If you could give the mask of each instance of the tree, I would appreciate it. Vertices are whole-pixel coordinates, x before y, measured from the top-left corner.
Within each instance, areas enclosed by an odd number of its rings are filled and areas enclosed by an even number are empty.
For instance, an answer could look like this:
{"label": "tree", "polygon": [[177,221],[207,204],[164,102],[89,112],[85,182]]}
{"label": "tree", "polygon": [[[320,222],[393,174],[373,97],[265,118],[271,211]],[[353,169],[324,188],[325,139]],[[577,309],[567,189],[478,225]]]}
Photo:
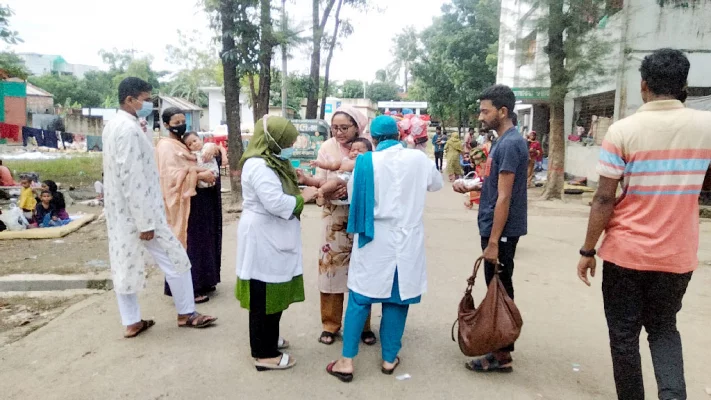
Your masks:
{"label": "tree", "polygon": [[379,83],[377,82],[367,86],[367,97],[374,102],[385,101],[394,101],[400,99],[400,88],[397,84],[393,83]]}
{"label": "tree", "polygon": [[5,72],[9,78],[15,77],[22,79],[27,79],[29,72],[26,68],[24,62],[15,54],[11,52],[0,52],[0,70]]}
{"label": "tree", "polygon": [[392,53],[394,60],[390,67],[391,74],[397,76],[404,70],[404,88],[406,93],[409,87],[410,65],[417,59],[418,53],[418,35],[413,25],[404,28],[403,32],[397,35],[393,39]]}
{"label": "tree", "polygon": [[320,82],[321,51],[323,34],[331,12],[335,4],[336,0],[326,0],[326,4],[322,16],[320,12],[320,0],[312,0],[312,48],[311,57],[310,76],[311,80],[307,98],[306,119],[317,119],[318,97]]}
{"label": "tree", "polygon": [[342,97],[347,98],[364,98],[364,92],[365,82],[358,80],[347,80],[343,82],[342,89]]}
{"label": "tree", "polygon": [[133,59],[135,51],[126,49],[120,51],[116,47],[111,50],[100,49],[99,54],[102,58],[103,62],[109,66],[111,71],[121,73],[125,72],[126,69]]}
{"label": "tree", "polygon": [[496,77],[495,72],[488,63],[493,44],[498,40],[500,7],[500,2],[496,0],[454,0],[442,7],[443,16],[435,18],[432,25],[422,32],[420,39],[423,45],[421,55],[412,66],[412,73],[417,83],[420,94],[425,96],[429,104],[429,113],[438,118],[445,120],[453,120],[460,126],[468,125],[470,119],[477,111],[477,100],[480,93],[495,82]]}
{"label": "tree", "polygon": [[14,16],[14,11],[8,6],[4,5],[0,5],[0,39],[6,43],[13,45],[23,41],[18,35],[18,32],[10,29],[9,21],[10,17]]}
{"label": "tree", "polygon": [[241,62],[244,58],[234,38],[240,33],[251,29],[248,25],[247,6],[241,2],[233,0],[220,0],[212,10],[216,11],[220,28],[222,48],[220,55],[223,67],[225,101],[226,115],[228,130],[229,165],[232,194],[233,201],[240,207],[243,199],[242,195],[240,161],[243,153],[243,145],[241,135],[241,122],[239,98],[241,88],[238,70]]}
{"label": "tree", "polygon": [[546,0],[547,14],[541,21],[541,27],[548,32],[548,43],[545,49],[549,59],[550,87],[550,124],[549,147],[549,164],[547,180],[542,197],[546,199],[558,199],[562,197],[564,186],[565,154],[564,105],[567,93],[589,87],[593,87],[610,72],[605,67],[605,63],[600,61],[610,54],[609,49],[611,43],[589,34],[597,25],[597,21],[609,11],[605,0]]}
{"label": "tree", "polygon": [[260,0],[260,29],[259,52],[258,60],[259,66],[259,75],[258,90],[256,87],[253,74],[250,74],[250,85],[253,101],[254,120],[256,121],[260,118],[269,113],[269,107],[271,79],[271,62],[273,54],[273,48],[278,44],[274,35],[272,27],[271,10],[271,5],[269,0]]}
{"label": "tree", "polygon": [[319,119],[325,119],[325,106],[328,92],[330,72],[330,66],[338,37],[340,27],[342,22],[340,18],[341,11],[344,0],[337,0],[337,3],[335,17],[335,25],[333,31],[332,38],[328,46],[328,53],[324,78],[324,92],[322,95]]}
{"label": "tree", "polygon": [[178,46],[167,45],[166,50],[168,54],[167,61],[180,68],[167,84],[163,85],[162,91],[170,95],[183,98],[202,107],[207,106],[207,96],[199,87],[222,85],[222,73],[217,51],[212,42],[202,43],[199,37],[199,32],[195,30],[189,33],[178,30]]}

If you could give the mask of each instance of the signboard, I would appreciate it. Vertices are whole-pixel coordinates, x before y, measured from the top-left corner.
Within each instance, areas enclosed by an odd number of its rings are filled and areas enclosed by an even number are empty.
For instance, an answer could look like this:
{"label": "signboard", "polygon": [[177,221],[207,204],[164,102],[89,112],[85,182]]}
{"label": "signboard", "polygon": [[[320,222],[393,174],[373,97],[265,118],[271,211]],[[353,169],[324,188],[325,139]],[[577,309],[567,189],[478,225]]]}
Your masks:
{"label": "signboard", "polygon": [[532,87],[530,88],[512,88],[517,100],[548,100],[550,96],[550,88],[538,87]]}
{"label": "signboard", "polygon": [[425,109],[429,106],[427,102],[407,101],[384,101],[382,102],[378,102],[378,108],[394,108],[401,109],[399,108],[421,109]]}
{"label": "signboard", "polygon": [[329,114],[333,112],[333,105],[329,103],[328,102],[325,106],[325,113],[327,113]]}
{"label": "signboard", "polygon": [[318,152],[323,142],[329,138],[330,127],[324,120],[294,120],[292,122],[299,132],[299,136],[294,145],[294,152],[291,159],[294,166],[314,174],[316,169],[309,167],[309,162],[314,160],[318,157]]}

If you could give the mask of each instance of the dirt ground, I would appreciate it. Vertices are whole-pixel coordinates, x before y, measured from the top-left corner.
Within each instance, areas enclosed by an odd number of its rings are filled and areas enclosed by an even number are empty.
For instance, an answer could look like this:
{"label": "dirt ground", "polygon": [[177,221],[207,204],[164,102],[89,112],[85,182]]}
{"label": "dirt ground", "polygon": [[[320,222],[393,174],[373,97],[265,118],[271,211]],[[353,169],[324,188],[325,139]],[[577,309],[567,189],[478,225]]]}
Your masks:
{"label": "dirt ground", "polygon": [[[515,353],[515,372],[507,375],[476,375],[464,369],[465,358],[450,338],[450,330],[474,259],[479,253],[475,211],[463,210],[463,198],[447,188],[428,197],[425,221],[429,289],[421,304],[411,307],[403,342],[402,363],[394,377],[380,374],[380,347],[362,347],[356,362],[356,379],[348,386],[325,374],[325,364],[341,355],[341,341],[330,347],[316,342],[321,330],[317,284],[317,262],[321,226],[319,209],[307,206],[302,219],[306,302],[290,306],[282,318],[281,334],[291,341],[291,352],[299,364],[290,372],[256,373],[249,352],[248,315],[233,298],[236,223],[225,223],[222,282],[209,303],[199,306],[200,310],[220,317],[218,327],[201,331],[175,328],[174,304],[162,294],[163,280],[161,274],[153,274],[140,298],[144,318],[156,318],[157,326],[133,341],[123,339],[114,293],[91,297],[72,306],[53,321],[20,340],[0,348],[0,389],[3,399],[166,399],[290,398],[297,399],[458,399],[481,398],[523,400],[556,399],[564,400],[611,399],[615,397],[599,274],[589,289],[579,282],[574,272],[589,210],[580,199],[564,202],[530,202],[529,235],[520,241],[516,259],[516,300],[524,319],[524,328]],[[700,265],[689,286],[678,322],[684,343],[687,382],[690,400],[708,399],[704,388],[711,387],[704,352],[711,347],[711,311],[707,289],[711,283],[711,221],[701,222]],[[651,400],[657,390],[644,332],[640,340],[647,393]],[[378,331],[380,307],[373,308],[373,327]],[[478,283],[473,293],[478,301],[483,295],[483,288]],[[396,379],[407,373],[410,379]]]}

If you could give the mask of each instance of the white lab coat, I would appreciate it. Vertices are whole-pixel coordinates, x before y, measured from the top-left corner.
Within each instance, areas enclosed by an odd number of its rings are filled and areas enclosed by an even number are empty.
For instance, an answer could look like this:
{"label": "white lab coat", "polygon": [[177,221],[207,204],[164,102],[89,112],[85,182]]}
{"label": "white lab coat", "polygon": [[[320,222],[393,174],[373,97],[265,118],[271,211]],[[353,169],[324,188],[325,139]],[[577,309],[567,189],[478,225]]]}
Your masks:
{"label": "white lab coat", "polygon": [[[390,298],[396,266],[398,272],[400,297],[403,301],[422,295],[427,289],[423,215],[425,207],[426,193],[440,190],[443,186],[442,174],[436,169],[435,163],[419,150],[405,149],[400,144],[373,154],[373,162],[375,186],[374,240],[362,248],[358,248],[358,234],[355,238],[349,267],[348,288],[359,294],[373,298]],[[352,193],[353,178],[349,184],[349,193]]]}
{"label": "white lab coat", "polygon": [[243,210],[238,227],[237,260],[236,275],[242,280],[249,280],[253,279],[269,283],[280,283],[289,282],[295,277],[303,274],[301,230],[300,221],[292,215],[296,204],[296,196],[284,194],[281,182],[275,172],[267,166],[265,160],[258,158],[251,158],[246,161],[242,172]]}
{"label": "white lab coat", "polygon": [[173,270],[178,274],[188,271],[191,267],[186,251],[173,234],[167,222],[153,147],[139,125],[137,118],[121,109],[117,114],[105,127],[102,135],[103,147],[104,195],[105,211],[108,234],[109,252],[114,290],[121,294],[134,294],[145,286],[145,265],[150,258],[144,242],[139,239],[140,232],[154,231],[154,240],[165,252],[172,263]]}

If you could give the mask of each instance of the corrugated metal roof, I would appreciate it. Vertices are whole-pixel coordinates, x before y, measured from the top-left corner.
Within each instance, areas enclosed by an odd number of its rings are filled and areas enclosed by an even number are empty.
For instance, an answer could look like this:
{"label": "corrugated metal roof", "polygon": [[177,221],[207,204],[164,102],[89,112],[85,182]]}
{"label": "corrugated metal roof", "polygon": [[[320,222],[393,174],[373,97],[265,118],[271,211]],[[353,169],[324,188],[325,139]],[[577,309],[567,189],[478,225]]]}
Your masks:
{"label": "corrugated metal roof", "polygon": [[203,109],[197,105],[194,104],[184,99],[179,98],[175,97],[160,95],[161,100],[169,103],[173,106],[185,111],[202,111]]}
{"label": "corrugated metal roof", "polygon": [[27,82],[26,85],[26,95],[29,96],[51,97],[53,97],[54,96],[50,93],[38,87],[31,84],[31,83]]}

